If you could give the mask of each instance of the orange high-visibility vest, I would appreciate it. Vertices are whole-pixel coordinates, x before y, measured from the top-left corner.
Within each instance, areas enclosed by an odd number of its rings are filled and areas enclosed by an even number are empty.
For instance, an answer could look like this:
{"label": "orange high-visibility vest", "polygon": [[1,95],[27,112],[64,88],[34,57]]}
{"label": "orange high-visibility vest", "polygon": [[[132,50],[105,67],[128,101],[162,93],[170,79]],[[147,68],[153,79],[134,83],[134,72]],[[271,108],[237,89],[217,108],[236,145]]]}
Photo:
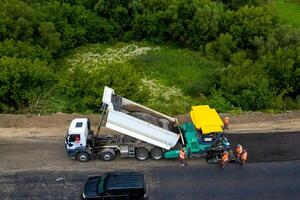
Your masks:
{"label": "orange high-visibility vest", "polygon": [[222,156],[222,161],[227,162],[229,160],[229,156],[228,153],[223,153]]}
{"label": "orange high-visibility vest", "polygon": [[229,119],[224,119],[224,121],[223,121],[225,125],[229,125]]}
{"label": "orange high-visibility vest", "polygon": [[182,151],[180,151],[180,158],[183,159],[185,158],[185,154],[184,150]]}
{"label": "orange high-visibility vest", "polygon": [[247,159],[247,151],[245,150],[244,149],[241,155],[241,160],[246,161]]}

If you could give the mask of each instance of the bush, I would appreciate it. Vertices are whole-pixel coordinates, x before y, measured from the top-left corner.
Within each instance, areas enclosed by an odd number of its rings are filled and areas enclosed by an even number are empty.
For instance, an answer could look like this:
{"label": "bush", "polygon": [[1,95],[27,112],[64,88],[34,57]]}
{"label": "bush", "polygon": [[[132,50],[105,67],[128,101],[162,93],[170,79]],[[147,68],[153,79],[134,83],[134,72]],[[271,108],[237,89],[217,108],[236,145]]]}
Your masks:
{"label": "bush", "polygon": [[300,59],[299,61],[300,55],[300,49],[286,49],[279,48],[272,54],[268,54],[262,57],[261,61],[268,75],[270,82],[270,86],[275,89],[276,94],[281,96],[284,98],[289,96],[291,97],[295,97],[299,94],[300,86]]}
{"label": "bush", "polygon": [[234,55],[232,61],[236,65],[230,65],[224,72],[224,74],[221,79],[221,88],[224,92],[224,97],[228,99],[234,106],[242,108],[246,110],[259,110],[269,108],[271,104],[274,94],[272,90],[269,86],[268,76],[260,64],[254,63],[250,60],[245,58],[245,53],[241,52]]}
{"label": "bush", "polygon": [[[41,109],[41,104],[47,100],[53,102],[51,110],[62,109],[69,112],[97,111],[101,101],[102,90],[105,85],[113,87],[119,94],[136,101],[155,104],[152,100],[148,101],[147,86],[141,83],[141,78],[155,80],[170,88],[177,88],[181,96],[187,95],[193,100],[210,96],[212,104],[216,105],[219,110],[226,110],[230,105],[248,110],[296,108],[300,89],[300,30],[280,25],[277,17],[265,6],[261,6],[262,0],[219,0],[215,1],[185,0],[147,0],[143,1],[131,0],[126,1],[116,0],[112,1],[98,0],[41,0],[2,0],[0,8],[0,40],[1,76],[0,111],[34,110]],[[176,51],[165,48],[161,51],[149,51],[135,60],[131,57],[123,61],[131,64],[97,66],[101,56],[90,55],[88,62],[92,65],[89,69],[80,67],[75,63],[65,65],[55,60],[67,54],[74,48],[87,43],[108,43],[123,41],[137,40],[154,42],[158,44],[168,44],[202,51],[196,52],[181,50]],[[175,98],[167,102],[161,99],[154,106],[179,111],[181,101]],[[60,83],[56,86],[54,77],[58,77]],[[204,55],[217,62],[205,60]],[[76,54],[74,60],[80,60],[80,55]],[[131,65],[135,67],[142,75],[136,72]],[[53,73],[49,65],[55,70]],[[51,92],[52,97],[48,98]]]}
{"label": "bush", "polygon": [[212,42],[206,44],[205,49],[206,54],[211,57],[213,58],[217,58],[219,60],[223,61],[228,62],[231,60],[232,54],[234,54],[237,50],[237,41],[234,41],[231,34],[227,33],[225,34],[221,34],[216,41]]}
{"label": "bush", "polygon": [[213,89],[209,98],[209,105],[214,108],[219,112],[227,112],[231,110],[232,108],[232,107],[229,100],[225,99],[224,94],[224,92],[220,90],[217,90]]}
{"label": "bush", "polygon": [[300,97],[299,95],[296,99],[290,98],[292,97],[286,97],[284,100],[283,98],[284,106],[284,110],[295,110],[300,108]]}
{"label": "bush", "polygon": [[6,56],[9,57],[25,58],[33,60],[38,59],[48,63],[52,61],[51,58],[50,53],[43,49],[38,45],[33,45],[28,42],[17,41],[10,39],[2,42],[0,42],[0,57]]}
{"label": "bush", "polygon": [[49,67],[43,62],[38,60],[34,61],[24,58],[14,58],[3,56],[5,57],[0,58],[0,102],[2,102],[2,111],[16,111],[20,110],[33,111],[40,105],[41,101],[47,98],[51,95],[49,89],[55,82],[54,78],[53,73]]}
{"label": "bush", "polygon": [[258,5],[262,3],[264,1],[262,0],[219,0],[222,2],[229,8],[235,10],[243,6],[248,5]]}
{"label": "bush", "polygon": [[0,42],[6,39],[10,39],[26,41],[33,41],[34,31],[37,24],[37,20],[34,9],[29,5],[23,1],[15,0],[1,0],[0,13]]}
{"label": "bush", "polygon": [[88,110],[95,112],[98,112],[102,101],[102,97],[104,86],[108,86],[113,88],[117,94],[123,96],[127,98],[141,103],[145,102],[148,98],[148,93],[147,89],[140,88],[141,81],[140,76],[130,65],[126,64],[114,64],[95,69],[91,72],[90,72],[83,68],[75,67],[71,70],[65,73],[60,80],[59,86],[60,90],[60,94],[63,99],[67,102],[63,111],[66,112],[77,112],[75,111],[84,112]]}

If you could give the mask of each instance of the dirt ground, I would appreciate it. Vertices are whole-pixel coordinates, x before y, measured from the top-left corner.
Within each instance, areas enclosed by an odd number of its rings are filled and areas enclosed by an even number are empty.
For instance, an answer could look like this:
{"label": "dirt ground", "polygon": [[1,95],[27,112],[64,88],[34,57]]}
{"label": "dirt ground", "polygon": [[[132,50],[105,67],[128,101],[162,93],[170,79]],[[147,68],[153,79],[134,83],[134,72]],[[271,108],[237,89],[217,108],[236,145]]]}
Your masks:
{"label": "dirt ground", "polygon": [[[56,114],[44,115],[36,115],[30,114],[26,115],[22,114],[17,115],[11,114],[0,114],[0,138],[11,139],[15,138],[22,139],[49,139],[55,141],[61,141],[65,135],[65,133],[72,119],[79,117],[87,117],[91,119],[93,128],[95,131],[99,120],[99,115],[92,114],[92,115],[73,114],[55,113]],[[250,133],[265,132],[288,131],[300,131],[300,110],[296,110],[277,114],[273,114],[258,112],[250,112],[239,115],[233,115],[221,114],[222,117],[229,116],[230,120],[229,131],[231,133]],[[180,122],[189,120],[188,114],[177,116]],[[102,129],[102,133],[109,132],[106,129]]]}

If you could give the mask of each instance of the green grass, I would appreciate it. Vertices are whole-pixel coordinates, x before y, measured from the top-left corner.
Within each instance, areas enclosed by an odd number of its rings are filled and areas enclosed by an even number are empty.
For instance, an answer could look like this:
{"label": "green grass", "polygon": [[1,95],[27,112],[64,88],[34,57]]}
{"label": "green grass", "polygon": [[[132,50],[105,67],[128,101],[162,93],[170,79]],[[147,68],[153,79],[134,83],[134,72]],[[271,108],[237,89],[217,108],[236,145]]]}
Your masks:
{"label": "green grass", "polygon": [[167,101],[164,99],[155,99],[155,101],[150,101],[147,106],[161,111],[168,114],[171,113],[184,113],[190,110],[191,105],[207,104],[207,100],[205,96],[199,94],[209,90],[212,85],[214,80],[212,77],[216,71],[220,69],[221,65],[218,63],[204,59],[199,52],[195,52],[188,50],[162,46],[158,49],[154,50],[130,60],[130,63],[148,79],[153,79],[158,81],[165,86],[171,89],[161,91],[167,93],[172,90],[172,87],[179,88],[183,95],[176,95],[176,91],[173,95],[169,95],[171,100]]}
{"label": "green grass", "polygon": [[293,27],[300,28],[300,1],[298,0],[299,1],[293,0],[295,1],[280,0],[276,0],[275,3],[275,10],[282,22],[292,25]]}
{"label": "green grass", "polygon": [[120,64],[126,62],[139,72],[143,81],[141,88],[150,89],[150,97],[145,105],[167,114],[184,113],[190,110],[190,106],[207,103],[207,95],[214,82],[215,72],[223,67],[217,62],[207,60],[202,57],[200,53],[188,50],[164,46],[156,46],[152,44],[144,43],[117,43],[112,45],[94,44],[85,45],[71,51],[65,58],[60,61],[61,65],[64,70],[77,66],[81,68],[86,69],[92,73],[94,68],[105,68],[110,63]]}
{"label": "green grass", "polygon": [[[222,66],[220,63],[208,60],[202,57],[200,53],[198,52],[188,50],[162,46],[156,46],[145,43],[135,43],[131,44],[121,43],[117,43],[112,45],[94,44],[85,45],[73,50],[71,53],[59,62],[65,67],[69,68],[73,66],[79,66],[83,68],[90,69],[97,67],[106,67],[107,62],[116,63],[128,62],[137,70],[142,74],[143,78],[145,78],[157,81],[163,85],[169,87],[175,87],[187,94],[190,95],[191,86],[196,84],[201,85],[209,85],[209,80]],[[136,45],[135,49],[130,48],[125,51],[121,50],[131,45]],[[139,54],[132,54],[132,52],[137,52],[136,49],[140,49],[145,52]],[[147,50],[143,50],[143,48],[150,48]],[[199,96],[198,94],[194,96]]]}
{"label": "green grass", "polygon": [[136,68],[144,74],[144,76],[152,78],[158,80],[164,84],[168,86],[174,86],[180,89],[187,94],[189,94],[191,87],[195,84],[209,84],[208,80],[214,71],[219,69],[221,66],[219,63],[207,60],[202,57],[199,52],[195,52],[187,50],[178,49],[165,47],[160,47],[159,50],[149,52],[130,61]]}

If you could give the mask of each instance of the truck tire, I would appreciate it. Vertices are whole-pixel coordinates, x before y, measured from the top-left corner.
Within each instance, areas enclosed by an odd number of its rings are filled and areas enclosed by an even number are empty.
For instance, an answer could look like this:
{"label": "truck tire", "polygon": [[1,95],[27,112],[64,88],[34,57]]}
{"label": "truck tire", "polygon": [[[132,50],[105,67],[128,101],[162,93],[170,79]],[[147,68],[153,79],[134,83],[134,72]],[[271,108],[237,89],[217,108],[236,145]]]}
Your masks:
{"label": "truck tire", "polygon": [[105,149],[103,150],[102,150],[99,156],[101,160],[106,161],[112,161],[115,157],[115,152],[111,149]]}
{"label": "truck tire", "polygon": [[161,160],[163,157],[163,152],[160,148],[156,147],[155,147],[151,149],[150,155],[151,159],[156,160]]}
{"label": "truck tire", "polygon": [[77,159],[82,162],[86,162],[90,160],[90,157],[88,153],[84,152],[80,152],[79,154],[78,152]]}
{"label": "truck tire", "polygon": [[142,147],[140,147],[136,149],[136,159],[142,161],[147,160],[149,157],[149,153],[147,149]]}

